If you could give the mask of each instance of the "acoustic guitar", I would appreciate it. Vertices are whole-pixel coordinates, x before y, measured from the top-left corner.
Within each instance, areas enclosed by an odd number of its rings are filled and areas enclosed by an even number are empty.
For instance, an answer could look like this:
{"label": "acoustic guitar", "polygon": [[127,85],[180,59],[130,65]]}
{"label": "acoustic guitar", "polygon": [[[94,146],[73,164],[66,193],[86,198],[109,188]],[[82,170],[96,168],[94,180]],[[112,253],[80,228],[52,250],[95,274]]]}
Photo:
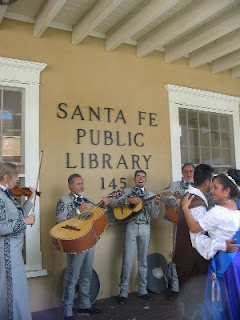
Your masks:
{"label": "acoustic guitar", "polygon": [[156,195],[146,199],[142,199],[138,197],[130,197],[133,198],[139,199],[139,203],[135,205],[130,204],[119,207],[114,208],[113,211],[114,215],[116,219],[121,221],[125,221],[129,220],[136,215],[142,212],[143,208],[145,203],[152,200]]}
{"label": "acoustic guitar", "polygon": [[[89,249],[95,245],[99,239],[101,235],[107,227],[108,223],[107,217],[103,208],[100,208],[104,201],[100,201],[97,206],[92,206],[83,210],[80,215],[75,216],[75,217],[61,222],[56,225],[50,230],[50,234],[52,242],[55,248],[56,249],[62,252],[69,253],[74,253],[74,254],[83,252]],[[114,192],[107,196],[111,197],[115,196],[116,192]]]}
{"label": "acoustic guitar", "polygon": [[[113,209],[114,215],[117,220],[123,221],[127,221],[131,219],[134,216],[142,212],[144,204],[145,203],[151,200],[155,197],[155,195],[151,197],[143,200],[139,198],[137,196],[136,198],[140,199],[139,203],[135,205],[126,205],[121,207],[117,207]],[[174,207],[171,206],[167,204],[165,204],[165,212],[168,219],[172,222],[176,223],[178,220],[178,214]],[[165,196],[170,196],[173,194],[172,193],[168,191],[169,192],[164,192],[160,194],[160,197]],[[173,196],[179,199],[182,199],[183,196],[179,195],[175,195]]]}
{"label": "acoustic guitar", "polygon": [[[177,211],[174,207],[169,205],[165,203],[165,212],[166,216],[168,219],[169,220],[174,223],[177,223],[178,219],[178,215]],[[173,195],[174,197],[178,199],[182,199],[184,197],[180,195]],[[171,193],[170,195],[172,195]]]}

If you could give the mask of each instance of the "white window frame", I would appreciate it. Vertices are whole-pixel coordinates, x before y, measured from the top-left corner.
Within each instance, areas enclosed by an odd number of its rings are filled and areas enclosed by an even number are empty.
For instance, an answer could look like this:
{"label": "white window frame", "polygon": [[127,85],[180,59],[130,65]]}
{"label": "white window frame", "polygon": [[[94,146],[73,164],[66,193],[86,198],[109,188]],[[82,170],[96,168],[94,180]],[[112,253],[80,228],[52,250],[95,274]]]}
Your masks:
{"label": "white window frame", "polygon": [[172,172],[172,180],[176,181],[180,180],[182,176],[181,169],[181,157],[180,138],[179,115],[179,108],[185,108],[193,110],[209,112],[214,112],[233,116],[233,130],[235,154],[235,158],[236,168],[240,169],[240,147],[239,143],[240,131],[239,106],[240,102],[240,98],[212,92],[168,84],[165,87],[168,92],[169,104],[170,131],[171,141],[171,150]]}
{"label": "white window frame", "polygon": [[[24,88],[25,114],[25,180],[26,186],[36,186],[36,182],[38,174],[39,162],[39,97],[40,75],[41,71],[45,69],[46,65],[47,64],[0,57],[0,86],[19,88]],[[40,210],[39,198],[37,196],[35,208],[36,221],[33,227],[28,227],[26,231],[26,262],[25,266],[28,278],[47,275],[47,270],[42,269],[42,257],[40,245],[40,218],[39,214]]]}

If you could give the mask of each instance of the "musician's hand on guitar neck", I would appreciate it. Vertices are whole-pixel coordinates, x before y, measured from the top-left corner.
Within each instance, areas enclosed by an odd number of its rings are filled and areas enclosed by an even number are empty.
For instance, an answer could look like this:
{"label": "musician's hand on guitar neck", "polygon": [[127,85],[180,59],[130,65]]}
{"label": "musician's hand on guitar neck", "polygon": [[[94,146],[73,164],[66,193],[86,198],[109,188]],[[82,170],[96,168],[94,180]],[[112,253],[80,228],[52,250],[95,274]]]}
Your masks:
{"label": "musician's hand on guitar neck", "polygon": [[141,199],[138,197],[128,197],[128,203],[131,204],[135,205],[139,203],[140,203]]}
{"label": "musician's hand on guitar neck", "polygon": [[109,197],[107,196],[105,197],[102,198],[102,199],[104,206],[104,207],[108,205],[109,203]]}
{"label": "musician's hand on guitar neck", "polygon": [[160,195],[156,195],[154,198],[154,201],[155,205],[159,205],[160,203],[161,196]]}
{"label": "musician's hand on guitar neck", "polygon": [[88,209],[92,207],[92,205],[88,203],[84,202],[85,203],[82,203],[79,207],[80,212],[83,212],[85,209],[85,212],[87,208]]}

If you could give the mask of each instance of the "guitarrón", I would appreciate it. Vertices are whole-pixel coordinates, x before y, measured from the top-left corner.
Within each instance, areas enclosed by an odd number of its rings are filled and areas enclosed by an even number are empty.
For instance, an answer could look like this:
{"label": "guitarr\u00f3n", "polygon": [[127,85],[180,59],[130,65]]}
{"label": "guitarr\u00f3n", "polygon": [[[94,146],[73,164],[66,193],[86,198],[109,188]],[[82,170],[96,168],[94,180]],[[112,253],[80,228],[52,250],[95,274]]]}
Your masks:
{"label": "guitarr\u00f3n", "polygon": [[63,221],[53,227],[50,231],[51,239],[53,244],[56,249],[62,252],[71,253],[78,253],[83,252],[89,249],[95,245],[99,239],[101,235],[105,230],[108,224],[108,220],[103,208],[97,207],[87,208],[87,212],[78,215],[71,219]]}

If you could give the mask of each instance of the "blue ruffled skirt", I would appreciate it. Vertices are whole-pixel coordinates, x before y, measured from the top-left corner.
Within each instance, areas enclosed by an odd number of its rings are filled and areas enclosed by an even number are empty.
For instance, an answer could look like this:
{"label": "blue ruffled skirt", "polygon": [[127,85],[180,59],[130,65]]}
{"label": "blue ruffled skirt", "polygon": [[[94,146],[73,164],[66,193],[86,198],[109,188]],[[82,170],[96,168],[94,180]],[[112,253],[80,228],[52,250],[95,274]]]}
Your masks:
{"label": "blue ruffled skirt", "polygon": [[240,250],[238,250],[235,255],[232,261],[226,270],[221,277],[217,277],[217,281],[212,280],[212,274],[213,270],[211,264],[209,267],[207,282],[204,301],[203,306],[201,312],[201,316],[203,320],[240,320]]}

